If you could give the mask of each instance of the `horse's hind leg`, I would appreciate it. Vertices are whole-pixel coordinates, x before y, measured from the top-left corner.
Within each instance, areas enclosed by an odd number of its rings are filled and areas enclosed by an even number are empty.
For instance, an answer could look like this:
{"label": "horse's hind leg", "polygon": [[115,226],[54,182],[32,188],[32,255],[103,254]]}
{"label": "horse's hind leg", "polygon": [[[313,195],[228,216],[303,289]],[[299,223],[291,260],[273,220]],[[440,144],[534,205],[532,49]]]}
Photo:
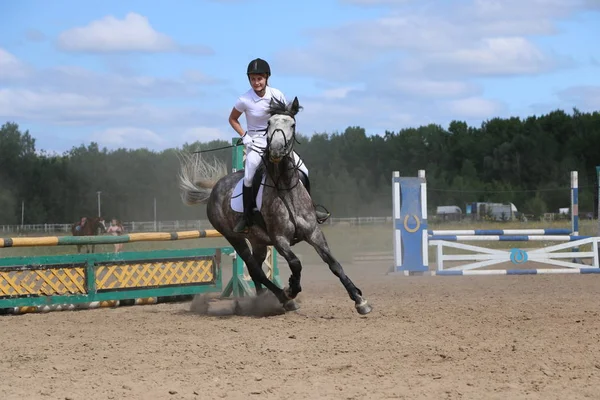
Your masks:
{"label": "horse's hind leg", "polygon": [[340,280],[343,285],[346,289],[351,299],[355,302],[355,306],[359,314],[364,315],[372,311],[372,306],[368,304],[367,300],[362,297],[362,292],[351,280],[345,273],[340,263],[332,255],[325,237],[321,230],[317,227],[310,237],[306,241],[313,246],[325,263],[327,263],[330,269]]}
{"label": "horse's hind leg", "polygon": [[[266,246],[256,244],[252,244],[252,255],[255,261],[256,265],[258,265],[262,271],[262,266],[266,258],[268,251]],[[256,290],[256,294],[259,295],[263,293],[265,289],[262,284],[260,279],[254,270],[251,271],[249,267],[249,273],[253,281]]]}

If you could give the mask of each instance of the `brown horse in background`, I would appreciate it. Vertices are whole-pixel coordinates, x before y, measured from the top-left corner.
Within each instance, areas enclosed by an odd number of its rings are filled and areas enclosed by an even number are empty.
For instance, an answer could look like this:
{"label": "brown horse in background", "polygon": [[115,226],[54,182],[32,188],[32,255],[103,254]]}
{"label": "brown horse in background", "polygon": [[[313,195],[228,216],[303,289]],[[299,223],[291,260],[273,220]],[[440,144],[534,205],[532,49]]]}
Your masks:
{"label": "brown horse in background", "polygon": [[[73,236],[94,236],[98,235],[100,229],[105,234],[107,230],[105,223],[104,218],[98,217],[83,217],[81,220],[73,224],[71,230]],[[77,250],[80,254],[82,245],[77,245]],[[86,252],[90,253],[89,245],[86,245]],[[94,252],[95,245],[93,243],[91,252]]]}

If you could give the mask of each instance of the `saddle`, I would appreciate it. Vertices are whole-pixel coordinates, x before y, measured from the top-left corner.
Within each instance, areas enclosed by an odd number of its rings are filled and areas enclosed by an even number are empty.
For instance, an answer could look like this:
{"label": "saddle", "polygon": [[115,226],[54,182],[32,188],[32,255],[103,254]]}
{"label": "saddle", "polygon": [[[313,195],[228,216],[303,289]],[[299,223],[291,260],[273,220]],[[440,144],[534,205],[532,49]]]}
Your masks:
{"label": "saddle", "polygon": [[[252,203],[252,208],[259,211],[262,202],[263,184],[265,181],[265,176],[264,169],[261,165],[257,170],[253,178],[251,189],[253,202]],[[243,212],[243,201],[242,197],[243,177],[244,169],[236,171],[242,175],[234,188],[232,194],[230,205],[233,211],[241,213]]]}
{"label": "saddle", "polygon": [[[260,165],[255,174],[252,181],[252,201],[251,205],[252,209],[251,218],[251,224],[257,224],[266,231],[266,225],[261,213],[262,200],[262,196],[266,179],[265,169],[264,165]],[[242,197],[243,175],[244,169],[237,171],[241,173],[241,177],[240,179],[234,188],[231,199],[231,203],[230,205],[233,211],[243,213],[243,201]],[[309,183],[306,176],[302,173],[300,173],[300,183],[310,192]],[[317,223],[322,224],[327,218],[327,217],[322,220],[319,217],[319,211],[315,210],[317,213]],[[327,212],[322,214],[328,214]]]}
{"label": "saddle", "polygon": [[[257,224],[266,230],[266,227],[260,211],[262,203],[262,197],[264,188],[264,184],[266,180],[265,168],[261,164],[255,173],[252,181],[251,190],[252,195],[251,206],[252,211],[250,217],[252,224]],[[232,210],[238,213],[244,213],[243,195],[242,197],[244,169],[242,169],[237,171],[240,177],[237,183],[234,187],[231,198],[230,205]]]}

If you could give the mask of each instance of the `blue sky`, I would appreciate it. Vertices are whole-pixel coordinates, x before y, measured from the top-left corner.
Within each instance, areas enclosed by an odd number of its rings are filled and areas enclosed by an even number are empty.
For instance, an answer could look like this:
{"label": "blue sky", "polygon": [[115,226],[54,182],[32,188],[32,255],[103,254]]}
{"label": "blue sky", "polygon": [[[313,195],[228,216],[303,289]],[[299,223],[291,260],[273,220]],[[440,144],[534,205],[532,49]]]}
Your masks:
{"label": "blue sky", "polygon": [[268,59],[274,72],[269,84],[283,91],[290,100],[297,95],[304,108],[298,119],[298,129],[305,134],[342,132],[347,126],[363,126],[370,135],[434,122],[446,126],[454,118],[476,126],[488,118],[542,114],[560,108],[570,112],[574,106],[583,111],[600,110],[600,54],[594,54],[600,34],[600,0],[316,0],[290,3],[266,0],[180,1],[176,2],[108,1],[96,4],[72,1],[39,1],[2,2],[0,6],[0,122],[15,121],[36,138],[38,149],[61,152],[92,141],[112,149],[120,147],[162,149],[198,140],[228,139],[235,134],[226,121],[237,96],[249,89],[244,70],[251,59],[258,57]]}

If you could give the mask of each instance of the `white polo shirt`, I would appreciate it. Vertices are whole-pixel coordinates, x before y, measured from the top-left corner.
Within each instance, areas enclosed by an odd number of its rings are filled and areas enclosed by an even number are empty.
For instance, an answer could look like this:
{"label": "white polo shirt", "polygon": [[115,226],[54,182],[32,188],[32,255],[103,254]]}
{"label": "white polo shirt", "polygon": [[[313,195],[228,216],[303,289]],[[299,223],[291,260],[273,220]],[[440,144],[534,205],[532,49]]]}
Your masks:
{"label": "white polo shirt", "polygon": [[234,106],[236,110],[245,114],[247,125],[247,134],[252,137],[258,136],[262,136],[266,133],[264,131],[267,127],[267,123],[270,116],[268,110],[270,102],[273,97],[287,104],[286,99],[282,92],[277,89],[267,86],[263,97],[259,97],[252,88],[238,98]]}

